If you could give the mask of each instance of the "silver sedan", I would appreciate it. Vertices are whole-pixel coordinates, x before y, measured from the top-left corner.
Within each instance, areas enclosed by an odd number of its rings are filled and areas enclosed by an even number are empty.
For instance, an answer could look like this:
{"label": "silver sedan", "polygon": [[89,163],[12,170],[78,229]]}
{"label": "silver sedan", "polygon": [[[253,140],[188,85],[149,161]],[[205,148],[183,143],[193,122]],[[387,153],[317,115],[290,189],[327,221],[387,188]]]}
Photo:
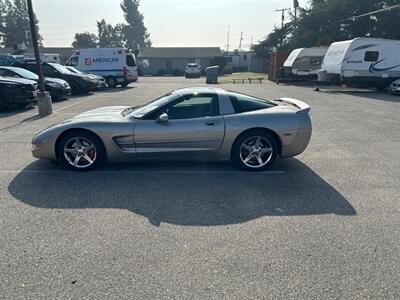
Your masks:
{"label": "silver sedan", "polygon": [[312,127],[309,115],[310,106],[296,99],[282,98],[275,100],[266,100],[221,89],[211,88],[187,88],[174,91],[144,105],[137,107],[116,106],[100,108],[83,113],[53,126],[39,133],[33,138],[32,152],[34,157],[38,158],[58,161],[65,166],[74,170],[90,170],[105,162],[125,162],[139,160],[195,160],[230,161],[247,170],[258,171],[268,169],[277,157],[290,157],[298,155],[306,149],[311,137]]}

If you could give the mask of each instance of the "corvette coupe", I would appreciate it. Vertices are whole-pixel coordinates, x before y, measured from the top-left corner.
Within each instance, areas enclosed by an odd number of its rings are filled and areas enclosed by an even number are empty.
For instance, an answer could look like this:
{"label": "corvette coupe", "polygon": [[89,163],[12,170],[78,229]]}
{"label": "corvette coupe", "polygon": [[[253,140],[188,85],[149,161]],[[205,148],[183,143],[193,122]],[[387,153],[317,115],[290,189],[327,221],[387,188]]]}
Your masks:
{"label": "corvette coupe", "polygon": [[221,89],[205,88],[188,88],[176,90],[148,103],[137,107],[117,106],[100,108],[83,113],[53,126],[37,134],[32,141],[32,152],[34,157],[44,159],[58,161],[63,165],[74,170],[90,170],[105,162],[123,162],[139,160],[195,160],[230,161],[247,170],[258,171],[269,168],[277,157],[282,158],[296,156],[305,150],[310,140],[312,132],[312,124],[309,116],[310,106],[299,100],[288,98],[282,98],[275,100],[267,100]]}

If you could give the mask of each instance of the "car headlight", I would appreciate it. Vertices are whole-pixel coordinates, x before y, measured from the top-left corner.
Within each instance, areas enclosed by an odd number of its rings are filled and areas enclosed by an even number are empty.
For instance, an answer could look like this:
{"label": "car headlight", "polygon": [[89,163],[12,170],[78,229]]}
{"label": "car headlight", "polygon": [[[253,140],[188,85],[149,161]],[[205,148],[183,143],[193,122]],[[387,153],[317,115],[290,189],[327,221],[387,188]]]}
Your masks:
{"label": "car headlight", "polygon": [[54,88],[62,88],[62,85],[55,82],[48,82],[47,85]]}

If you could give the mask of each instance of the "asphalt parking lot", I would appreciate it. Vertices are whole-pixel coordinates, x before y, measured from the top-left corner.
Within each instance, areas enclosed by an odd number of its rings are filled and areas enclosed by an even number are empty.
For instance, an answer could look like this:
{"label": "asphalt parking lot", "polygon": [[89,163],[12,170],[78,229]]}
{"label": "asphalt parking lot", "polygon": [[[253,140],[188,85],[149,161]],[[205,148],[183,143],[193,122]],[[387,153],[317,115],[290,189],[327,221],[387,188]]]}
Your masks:
{"label": "asphalt parking lot", "polygon": [[299,298],[339,299],[358,298],[391,299],[400,298],[400,133],[400,97],[371,93],[317,93],[309,87],[277,85],[267,82],[263,84],[225,84],[221,87],[266,98],[295,97],[312,105],[313,135],[309,148],[299,157],[277,161],[270,171],[255,174],[240,171],[228,164],[176,163],[171,162],[105,166],[100,170],[87,173],[76,173],[64,170],[49,162],[35,160],[30,153],[32,135],[52,124],[84,111],[103,106],[141,104],[179,87],[203,85],[203,79],[186,80],[181,78],[143,78],[130,88],[106,91],[55,103],[53,116],[37,118],[35,109],[0,114],[0,298],[128,298],[246,299]]}

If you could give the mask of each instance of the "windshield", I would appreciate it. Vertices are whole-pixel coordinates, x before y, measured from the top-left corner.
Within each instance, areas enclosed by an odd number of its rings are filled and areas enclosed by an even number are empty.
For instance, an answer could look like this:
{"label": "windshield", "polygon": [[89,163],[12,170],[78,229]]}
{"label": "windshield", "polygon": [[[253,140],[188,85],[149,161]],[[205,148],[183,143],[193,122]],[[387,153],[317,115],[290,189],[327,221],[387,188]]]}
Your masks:
{"label": "windshield", "polygon": [[67,69],[66,67],[59,64],[53,63],[49,63],[50,67],[51,66],[61,73],[66,74],[72,74],[74,73]]}
{"label": "windshield", "polygon": [[38,80],[38,75],[37,75],[34,73],[24,69],[20,68],[13,68],[12,71],[16,73],[20,76],[24,78],[34,80]]}
{"label": "windshield", "polygon": [[168,103],[172,100],[176,98],[176,94],[172,93],[169,93],[148,103],[144,105],[137,107],[133,107],[128,109],[128,114],[127,112],[123,112],[123,116],[128,115],[129,117],[140,118],[153,111]]}

